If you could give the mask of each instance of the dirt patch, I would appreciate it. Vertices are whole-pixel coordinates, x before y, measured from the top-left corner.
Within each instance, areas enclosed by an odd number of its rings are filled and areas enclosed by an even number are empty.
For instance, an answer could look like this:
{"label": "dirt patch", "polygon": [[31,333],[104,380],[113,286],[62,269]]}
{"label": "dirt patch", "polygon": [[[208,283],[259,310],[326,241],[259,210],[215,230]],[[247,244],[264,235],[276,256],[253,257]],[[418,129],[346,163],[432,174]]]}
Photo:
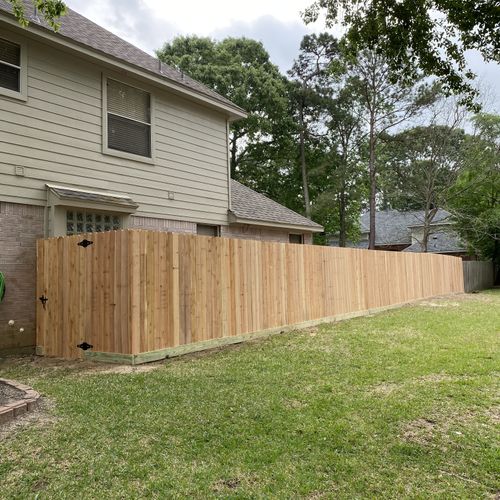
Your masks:
{"label": "dirt patch", "polygon": [[304,402],[299,400],[293,399],[289,400],[285,400],[284,402],[284,406],[289,409],[299,409],[303,408],[307,406],[307,403]]}
{"label": "dirt patch", "polygon": [[450,375],[443,373],[436,373],[434,374],[430,374],[419,377],[412,379],[412,382],[419,383],[434,383],[453,382],[457,382],[461,381],[470,380],[471,378],[470,376],[462,375]]}
{"label": "dirt patch", "polygon": [[392,393],[400,388],[401,388],[401,384],[393,383],[387,382],[389,383],[381,383],[374,386],[370,392],[377,395],[382,395],[384,396],[392,394]]}
{"label": "dirt patch", "polygon": [[4,440],[12,437],[16,433],[24,429],[31,428],[41,428],[46,429],[57,423],[57,418],[54,413],[55,406],[52,401],[42,397],[38,401],[36,408],[32,411],[24,414],[0,426],[0,440]]}
{"label": "dirt patch", "polygon": [[416,420],[409,422],[405,427],[402,433],[402,438],[406,441],[421,444],[428,444],[432,440],[434,431],[438,423],[434,420],[425,418],[421,418]]}
{"label": "dirt patch", "polygon": [[451,375],[444,373],[434,373],[410,379],[399,383],[393,382],[385,382],[372,386],[369,390],[369,392],[376,395],[387,396],[400,389],[416,384],[436,384],[450,382],[461,382],[472,379],[472,377],[465,375]]}
{"label": "dirt patch", "polygon": [[38,375],[42,377],[52,375],[56,372],[63,372],[80,376],[99,374],[125,374],[147,372],[157,369],[165,365],[165,361],[156,362],[133,366],[129,365],[121,365],[105,363],[101,363],[84,360],[74,360],[70,361],[54,358],[48,358],[36,356],[21,356],[19,357],[9,357],[1,361],[0,368],[5,368],[28,365],[38,370]]}
{"label": "dirt patch", "polygon": [[418,306],[427,307],[458,307],[460,306],[459,302],[453,301],[453,302],[441,300],[437,299],[439,300],[433,301],[425,301],[419,302]]}
{"label": "dirt patch", "polygon": [[103,374],[122,374],[141,373],[145,373],[153,371],[158,369],[165,365],[163,363],[148,363],[148,364],[132,366],[130,365],[112,365],[96,366],[94,365],[85,369],[84,371],[79,373],[84,375]]}
{"label": "dirt patch", "polygon": [[[489,419],[493,421],[494,424],[499,425],[500,425],[500,406],[496,406],[489,409],[485,412],[485,414]],[[500,500],[500,496],[499,495],[499,500]]]}
{"label": "dirt patch", "polygon": [[459,437],[472,428],[478,428],[482,425],[481,420],[485,418],[492,420],[494,424],[500,423],[500,407],[496,406],[487,409],[481,408],[468,409],[458,412],[451,410],[434,414],[428,417],[417,419],[407,423],[403,428],[400,436],[404,441],[420,444],[429,444],[436,437],[440,435],[448,439],[455,437]]}

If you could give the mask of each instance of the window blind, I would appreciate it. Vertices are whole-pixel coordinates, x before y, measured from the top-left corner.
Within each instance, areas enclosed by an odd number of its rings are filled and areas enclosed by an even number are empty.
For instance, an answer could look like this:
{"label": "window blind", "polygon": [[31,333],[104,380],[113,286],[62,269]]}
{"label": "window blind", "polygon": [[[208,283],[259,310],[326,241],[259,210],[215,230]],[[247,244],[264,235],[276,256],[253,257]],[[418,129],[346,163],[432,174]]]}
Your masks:
{"label": "window blind", "polygon": [[107,84],[108,139],[109,148],[151,158],[151,125],[150,102],[150,94],[138,89],[114,80],[108,79]]}
{"label": "window blind", "polygon": [[6,88],[6,89],[18,92],[20,91],[21,55],[21,50],[20,46],[3,39],[0,39],[0,87]]}

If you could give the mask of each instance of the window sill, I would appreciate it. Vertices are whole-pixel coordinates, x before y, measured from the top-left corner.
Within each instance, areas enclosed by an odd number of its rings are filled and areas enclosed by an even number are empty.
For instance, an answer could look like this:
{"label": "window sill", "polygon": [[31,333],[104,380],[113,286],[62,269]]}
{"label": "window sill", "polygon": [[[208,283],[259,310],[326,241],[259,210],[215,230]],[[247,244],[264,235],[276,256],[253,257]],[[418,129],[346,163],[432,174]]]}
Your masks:
{"label": "window sill", "polygon": [[2,96],[26,102],[28,98],[26,94],[22,92],[13,91],[5,88],[0,87],[0,96]]}
{"label": "window sill", "polygon": [[153,165],[155,164],[154,154],[151,158],[120,151],[104,147],[103,146],[102,150],[102,154],[109,156],[112,156],[129,160],[148,164]]}

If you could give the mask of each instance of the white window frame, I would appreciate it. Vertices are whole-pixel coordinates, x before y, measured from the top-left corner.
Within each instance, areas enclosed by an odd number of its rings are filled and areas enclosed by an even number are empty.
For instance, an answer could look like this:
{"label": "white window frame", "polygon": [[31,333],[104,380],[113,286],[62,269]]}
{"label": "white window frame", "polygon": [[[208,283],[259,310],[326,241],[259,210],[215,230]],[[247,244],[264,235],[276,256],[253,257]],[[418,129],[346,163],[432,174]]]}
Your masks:
{"label": "white window frame", "polygon": [[2,62],[2,64],[14,67],[20,69],[20,80],[19,91],[14,91],[0,86],[0,95],[18,100],[27,101],[28,97],[27,72],[27,64],[28,60],[27,53],[27,44],[18,37],[9,33],[5,34],[0,34],[0,38],[8,42],[18,45],[20,48],[20,67]]}
{"label": "white window frame", "polygon": [[[155,102],[154,95],[152,91],[136,83],[112,74],[102,74],[102,153],[108,155],[149,164],[156,164],[155,118]],[[150,97],[150,129],[151,151],[151,157],[143,156],[117,150],[108,147],[108,120],[107,97],[107,83],[108,79],[114,80],[142,91],[148,93]]]}

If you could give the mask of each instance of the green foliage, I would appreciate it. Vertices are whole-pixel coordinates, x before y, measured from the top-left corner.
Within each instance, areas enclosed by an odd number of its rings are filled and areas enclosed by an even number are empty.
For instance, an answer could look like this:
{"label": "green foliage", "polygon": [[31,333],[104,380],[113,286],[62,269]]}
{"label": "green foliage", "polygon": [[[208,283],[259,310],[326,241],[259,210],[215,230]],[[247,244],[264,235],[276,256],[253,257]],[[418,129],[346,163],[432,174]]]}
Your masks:
{"label": "green foliage", "polygon": [[462,158],[466,140],[466,136],[463,130],[445,125],[431,124],[433,125],[415,127],[385,138],[380,152],[381,176],[381,188],[384,206],[399,210],[428,210],[435,207],[442,208],[447,205],[450,195],[450,191],[460,173],[462,166]]}
{"label": "green foliage", "polygon": [[362,113],[362,96],[357,92],[358,88],[349,78],[342,82],[335,97],[330,99],[328,106],[328,118],[326,124],[328,133],[329,149],[322,162],[312,173],[313,181],[322,188],[315,199],[314,210],[314,220],[320,220],[325,229],[326,234],[331,235],[338,234],[339,246],[345,246],[348,241],[356,241],[359,236],[359,217],[363,200],[367,198],[366,146],[365,148],[366,134],[363,126]]}
{"label": "green foliage", "polygon": [[326,107],[331,95],[335,79],[333,68],[338,65],[341,53],[337,39],[328,33],[306,35],[301,42],[299,54],[288,74],[292,79],[289,85],[289,92],[292,114],[298,133],[297,141],[299,148],[299,159],[302,182],[302,190],[305,215],[310,219],[312,214],[311,189],[309,176],[311,169],[311,164],[307,157],[307,150],[314,144],[322,143],[320,136],[326,117]]}
{"label": "green foliage", "polygon": [[203,83],[247,111],[249,116],[232,124],[230,136],[231,166],[233,177],[240,178],[238,169],[244,158],[252,151],[255,155],[256,144],[270,143],[277,132],[277,125],[285,114],[287,106],[285,79],[280,73],[278,68],[270,62],[269,55],[261,43],[247,38],[227,38],[221,41],[193,36],[175,38],[171,43],[167,43],[156,53],[160,60],[188,74],[193,78]]}
{"label": "green foliage", "polygon": [[450,208],[457,222],[457,228],[459,232],[468,243],[472,251],[479,254],[483,259],[490,259],[500,265],[500,115],[480,114],[475,117],[477,132],[474,136],[468,138],[464,152],[464,170],[454,186],[450,200]]}
{"label": "green foliage", "polygon": [[421,70],[426,76],[436,75],[446,91],[461,95],[466,103],[473,108],[477,93],[469,80],[475,76],[466,66],[465,55],[466,50],[478,50],[486,61],[500,61],[500,38],[497,33],[500,20],[500,3],[489,0],[316,0],[304,13],[305,22],[316,21],[321,13],[326,13],[326,24],[330,27],[336,23],[340,23],[347,28],[346,40],[351,52],[357,53],[364,49],[374,49],[386,57],[395,78],[401,81],[412,81]]}
{"label": "green foliage", "polygon": [[[51,28],[56,32],[60,27],[59,19],[66,13],[66,4],[61,0],[32,0],[32,2],[37,11],[44,19]],[[24,4],[23,0],[5,0],[12,5],[13,12],[18,21],[23,27],[27,27],[29,24],[29,20],[26,15]]]}

